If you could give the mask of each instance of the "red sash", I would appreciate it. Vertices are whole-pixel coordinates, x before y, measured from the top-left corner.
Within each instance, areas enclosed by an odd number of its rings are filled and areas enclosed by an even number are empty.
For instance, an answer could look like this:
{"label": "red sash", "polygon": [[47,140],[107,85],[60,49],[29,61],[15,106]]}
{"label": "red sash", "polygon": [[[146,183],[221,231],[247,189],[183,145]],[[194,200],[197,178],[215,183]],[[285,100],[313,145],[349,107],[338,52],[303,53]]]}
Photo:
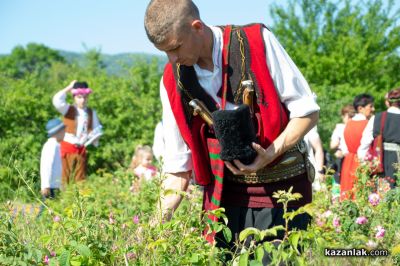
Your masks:
{"label": "red sash", "polygon": [[60,144],[61,148],[61,157],[64,158],[66,154],[80,154],[84,156],[86,155],[86,149],[84,145],[80,146],[64,141],[63,140]]}

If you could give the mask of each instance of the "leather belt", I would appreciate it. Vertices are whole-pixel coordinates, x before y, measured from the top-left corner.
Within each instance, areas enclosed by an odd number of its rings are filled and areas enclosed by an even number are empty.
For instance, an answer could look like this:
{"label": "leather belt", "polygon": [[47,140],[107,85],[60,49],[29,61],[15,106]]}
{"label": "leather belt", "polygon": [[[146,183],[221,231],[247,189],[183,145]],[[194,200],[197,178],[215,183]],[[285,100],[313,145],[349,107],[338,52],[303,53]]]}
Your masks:
{"label": "leather belt", "polygon": [[237,183],[253,184],[268,183],[276,182],[286,180],[307,173],[308,178],[311,183],[314,179],[315,175],[315,171],[314,167],[309,160],[306,146],[303,140],[292,148],[285,152],[281,157],[277,163],[272,165],[268,165],[260,170],[253,174],[245,175],[235,175],[227,169],[225,175],[227,179]]}

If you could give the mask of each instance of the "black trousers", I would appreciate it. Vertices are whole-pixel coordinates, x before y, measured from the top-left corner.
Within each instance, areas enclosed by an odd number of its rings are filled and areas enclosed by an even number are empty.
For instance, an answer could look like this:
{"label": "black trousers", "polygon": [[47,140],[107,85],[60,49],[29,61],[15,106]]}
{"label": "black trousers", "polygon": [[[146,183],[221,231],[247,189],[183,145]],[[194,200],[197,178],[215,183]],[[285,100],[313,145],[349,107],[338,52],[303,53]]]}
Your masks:
{"label": "black trousers", "polygon": [[[227,249],[234,253],[236,251],[235,242],[239,242],[239,235],[245,228],[252,227],[262,230],[268,229],[278,225],[285,225],[285,221],[283,218],[283,208],[254,208],[231,206],[223,206],[225,209],[225,213],[228,219],[228,226],[232,233],[232,239],[229,243],[225,239],[222,232],[219,232],[216,236],[217,245],[218,247]],[[296,216],[289,224],[289,230],[296,228],[300,230],[306,230],[311,218],[307,213]],[[270,261],[269,255],[264,252],[263,264],[268,265]],[[278,231],[278,235],[275,239],[283,239],[284,235],[284,231]],[[298,208],[288,208],[288,211],[295,210]],[[268,238],[263,241],[270,241],[274,238]],[[251,239],[247,239],[246,243],[249,244]],[[233,259],[228,256],[227,260]]]}

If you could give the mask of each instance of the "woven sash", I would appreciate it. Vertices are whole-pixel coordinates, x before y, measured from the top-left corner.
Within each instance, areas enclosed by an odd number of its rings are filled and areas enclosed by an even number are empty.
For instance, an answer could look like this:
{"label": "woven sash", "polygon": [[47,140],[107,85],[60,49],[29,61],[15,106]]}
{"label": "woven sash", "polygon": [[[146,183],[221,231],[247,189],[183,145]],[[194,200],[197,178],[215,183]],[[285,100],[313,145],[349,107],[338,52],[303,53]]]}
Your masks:
{"label": "woven sash", "polygon": [[[207,145],[209,153],[210,163],[213,176],[211,183],[205,187],[204,193],[203,204],[203,208],[206,212],[214,210],[219,208],[221,204],[222,190],[223,186],[224,170],[224,162],[220,158],[220,153],[221,149],[218,140],[211,138],[207,138]],[[209,229],[208,225],[203,232],[207,241],[211,243],[214,241],[215,232],[208,233]],[[219,219],[215,216],[210,214],[207,218],[209,222],[214,222]]]}

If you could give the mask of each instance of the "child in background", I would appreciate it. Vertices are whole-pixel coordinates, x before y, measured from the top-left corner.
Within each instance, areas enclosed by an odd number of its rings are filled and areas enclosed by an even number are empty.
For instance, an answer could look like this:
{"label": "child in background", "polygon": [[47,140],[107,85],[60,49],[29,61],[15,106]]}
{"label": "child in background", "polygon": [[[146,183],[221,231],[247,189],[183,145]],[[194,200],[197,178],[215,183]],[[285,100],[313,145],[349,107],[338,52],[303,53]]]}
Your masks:
{"label": "child in background", "polygon": [[132,159],[129,169],[136,175],[141,179],[145,179],[147,181],[152,179],[157,173],[157,169],[153,164],[152,166],[153,157],[153,153],[151,147],[147,145],[140,145],[136,147],[134,157],[133,155]]}
{"label": "child in background", "polygon": [[[95,110],[88,107],[88,102],[89,96],[92,92],[87,82],[78,82],[74,79],[68,86],[56,93],[53,97],[53,106],[64,116],[63,120],[65,127],[65,136],[61,143],[62,177],[62,184],[66,185],[73,181],[82,181],[86,179],[87,171],[87,152],[86,147],[91,144],[97,147],[99,143],[99,138],[102,134],[102,128],[99,119]],[[70,104],[66,101],[68,92],[72,94],[74,103]]]}
{"label": "child in background", "polygon": [[65,127],[63,123],[60,119],[55,118],[48,121],[46,125],[47,134],[49,138],[42,148],[41,157],[40,167],[41,185],[41,193],[44,198],[54,198],[56,190],[59,190],[61,182],[62,169],[60,147],[60,142],[63,140],[65,131],[64,130]]}

